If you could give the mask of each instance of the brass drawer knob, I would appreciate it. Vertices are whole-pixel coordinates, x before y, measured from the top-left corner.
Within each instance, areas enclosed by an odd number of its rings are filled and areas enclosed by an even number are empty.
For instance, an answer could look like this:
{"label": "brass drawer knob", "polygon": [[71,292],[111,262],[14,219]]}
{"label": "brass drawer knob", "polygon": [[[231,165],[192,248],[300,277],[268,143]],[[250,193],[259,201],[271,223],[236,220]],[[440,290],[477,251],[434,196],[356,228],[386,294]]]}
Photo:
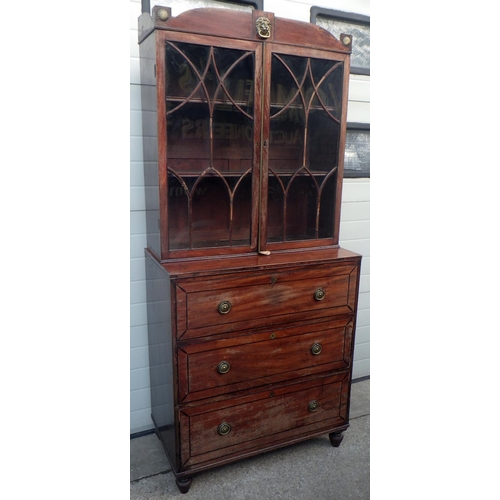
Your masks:
{"label": "brass drawer knob", "polygon": [[223,374],[227,373],[230,369],[230,363],[226,361],[221,361],[218,365],[217,369],[218,373]]}
{"label": "brass drawer knob", "polygon": [[311,353],[314,355],[319,355],[322,351],[322,347],[320,343],[316,343],[311,346]]}
{"label": "brass drawer knob", "polygon": [[309,403],[308,408],[310,412],[316,412],[320,405],[319,404],[316,400],[314,400]]}
{"label": "brass drawer knob", "polygon": [[319,301],[323,300],[326,294],[326,292],[321,288],[319,288],[315,291],[314,296],[315,300]]}
{"label": "brass drawer knob", "polygon": [[231,309],[231,303],[228,301],[221,301],[218,306],[218,310],[220,314],[228,314]]}
{"label": "brass drawer knob", "polygon": [[220,424],[218,428],[218,433],[222,436],[229,434],[230,430],[231,432],[231,427],[229,423],[225,422],[224,422]]}

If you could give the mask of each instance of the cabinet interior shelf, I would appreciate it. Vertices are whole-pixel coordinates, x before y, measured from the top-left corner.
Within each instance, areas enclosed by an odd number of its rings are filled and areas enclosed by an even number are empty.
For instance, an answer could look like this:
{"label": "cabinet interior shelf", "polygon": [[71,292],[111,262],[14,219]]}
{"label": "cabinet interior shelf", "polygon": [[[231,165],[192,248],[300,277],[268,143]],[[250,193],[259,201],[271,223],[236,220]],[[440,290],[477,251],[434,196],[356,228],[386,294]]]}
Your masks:
{"label": "cabinet interior shelf", "polygon": [[[238,101],[234,100],[234,102],[228,99],[224,100],[217,99],[212,103],[218,106],[217,110],[224,110],[238,112],[233,105],[235,104],[239,107],[243,109],[247,107],[252,108],[254,103],[246,101]],[[183,103],[188,104],[207,105],[210,103],[206,99],[194,98],[188,99],[184,97],[167,96],[166,99],[167,103],[176,103],[180,104]],[[270,108],[282,108],[286,107],[289,109],[305,109],[301,101],[300,104],[292,103],[270,103]],[[320,111],[325,109],[330,112],[333,113],[337,111],[335,107],[329,106],[324,107],[318,104],[309,107],[309,110],[316,110]]]}

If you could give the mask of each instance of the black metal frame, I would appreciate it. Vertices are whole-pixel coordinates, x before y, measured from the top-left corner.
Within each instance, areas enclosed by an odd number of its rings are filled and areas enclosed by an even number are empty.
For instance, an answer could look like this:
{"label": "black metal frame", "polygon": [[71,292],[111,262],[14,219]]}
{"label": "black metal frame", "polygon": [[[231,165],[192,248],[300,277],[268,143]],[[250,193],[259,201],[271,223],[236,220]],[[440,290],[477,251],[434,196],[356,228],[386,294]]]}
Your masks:
{"label": "black metal frame", "polygon": [[[317,24],[317,15],[343,21],[348,21],[354,24],[358,24],[370,27],[370,17],[365,15],[340,11],[336,10],[317,7],[313,6],[310,11],[310,23]],[[351,74],[370,75],[370,68],[351,67]]]}
{"label": "black metal frame", "polygon": [[[226,0],[216,0],[222,2],[240,4],[253,6],[257,10],[263,10],[263,0]],[[150,0],[141,0],[142,12],[151,13],[151,4]]]}

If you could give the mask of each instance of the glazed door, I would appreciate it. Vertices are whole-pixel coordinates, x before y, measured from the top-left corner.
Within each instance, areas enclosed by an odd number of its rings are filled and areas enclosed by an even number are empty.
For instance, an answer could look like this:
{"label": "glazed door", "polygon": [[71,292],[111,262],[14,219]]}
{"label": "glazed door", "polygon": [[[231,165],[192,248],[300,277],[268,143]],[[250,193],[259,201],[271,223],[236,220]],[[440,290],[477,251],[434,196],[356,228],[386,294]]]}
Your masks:
{"label": "glazed door", "polygon": [[178,33],[171,34],[165,44],[165,55],[166,172],[168,244],[169,256],[201,255],[239,253],[256,249],[258,232],[259,168],[258,147],[261,131],[260,96],[262,47],[259,43],[231,41],[230,45],[222,40],[210,37],[194,37]]}
{"label": "glazed door", "polygon": [[271,76],[266,83],[264,114],[264,133],[268,140],[263,151],[262,175],[263,195],[263,218],[261,222],[260,249],[305,247],[338,244],[338,229],[340,209],[343,158],[340,153],[345,136],[342,120],[346,113],[348,74],[348,58],[343,55],[314,50],[296,48],[292,50],[276,44],[268,44],[265,54],[265,74]]}
{"label": "glazed door", "polygon": [[349,68],[348,55],[269,42],[255,42],[181,33],[170,33],[164,45],[165,71],[159,77],[164,83],[163,113],[166,117],[163,179],[159,181],[164,193],[160,201],[163,248],[168,248],[168,257],[207,256],[338,244],[343,157],[338,153],[343,150]]}

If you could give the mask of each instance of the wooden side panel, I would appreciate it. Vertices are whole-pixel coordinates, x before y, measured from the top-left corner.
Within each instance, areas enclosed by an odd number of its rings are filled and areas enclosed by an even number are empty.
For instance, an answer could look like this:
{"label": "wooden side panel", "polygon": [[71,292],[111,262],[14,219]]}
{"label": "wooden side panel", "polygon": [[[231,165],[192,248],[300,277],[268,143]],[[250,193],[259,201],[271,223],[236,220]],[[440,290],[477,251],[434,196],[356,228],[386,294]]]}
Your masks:
{"label": "wooden side panel", "polygon": [[146,253],[146,270],[148,301],[148,339],[150,374],[151,404],[151,414],[156,431],[174,467],[178,466],[176,449],[174,379],[172,337],[170,307],[170,280],[168,275],[155,259]]}

